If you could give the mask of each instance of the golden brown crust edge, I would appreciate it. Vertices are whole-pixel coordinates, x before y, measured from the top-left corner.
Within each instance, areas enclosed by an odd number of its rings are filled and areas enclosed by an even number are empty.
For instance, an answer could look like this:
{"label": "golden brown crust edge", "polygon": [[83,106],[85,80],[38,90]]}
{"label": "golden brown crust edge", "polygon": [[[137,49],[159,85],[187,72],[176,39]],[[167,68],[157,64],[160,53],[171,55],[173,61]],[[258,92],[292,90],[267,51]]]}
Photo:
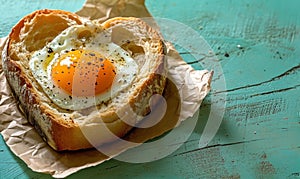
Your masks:
{"label": "golden brown crust edge", "polygon": [[[10,53],[11,48],[11,44],[19,41],[21,29],[24,27],[24,23],[37,16],[46,14],[49,15],[58,13],[66,15],[80,24],[81,22],[78,16],[63,11],[51,10],[40,10],[42,11],[37,11],[23,18],[13,29],[9,37],[8,43],[5,49],[3,65],[8,81],[21,105],[29,121],[37,130],[46,142],[53,148],[58,151],[65,150],[75,150],[89,148],[93,147],[85,137],[80,128],[73,120],[66,121],[58,118],[48,108],[41,104],[40,100],[37,96],[30,80],[22,70],[22,66],[18,63],[15,54]],[[137,103],[148,103],[147,96],[151,96],[156,93],[161,94],[164,88],[165,79],[162,75],[153,74],[143,85],[138,95],[130,100],[130,105],[133,106]],[[123,136],[133,127],[121,122],[118,127],[124,129],[113,132],[118,136]],[[118,120],[116,114],[111,114],[111,116],[106,116],[112,121]],[[160,74],[163,69],[163,63],[157,66],[158,74]],[[159,87],[153,89],[149,89],[149,83]],[[160,60],[163,61],[163,48],[161,48],[162,55]],[[143,111],[143,113],[147,113],[149,109],[148,108]]]}

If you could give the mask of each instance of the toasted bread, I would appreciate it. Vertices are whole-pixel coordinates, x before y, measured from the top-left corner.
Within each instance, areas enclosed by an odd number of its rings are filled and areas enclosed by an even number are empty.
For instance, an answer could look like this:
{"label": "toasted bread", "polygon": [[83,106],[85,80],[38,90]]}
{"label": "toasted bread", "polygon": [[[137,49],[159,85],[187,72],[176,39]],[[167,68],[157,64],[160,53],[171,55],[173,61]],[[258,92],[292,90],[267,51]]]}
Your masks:
{"label": "toasted bread", "polygon": [[[131,87],[119,94],[117,98],[82,111],[64,109],[58,106],[50,100],[32,74],[28,64],[31,57],[34,52],[42,48],[59,34],[72,25],[83,24],[86,20],[72,13],[59,10],[38,10],[26,16],[15,25],[8,37],[8,40],[3,50],[2,59],[3,70],[15,96],[19,102],[21,108],[31,124],[32,124],[41,136],[52,148],[58,151],[69,150],[75,150],[91,148],[106,143],[113,142],[118,137],[122,137],[128,133],[141,119],[137,118],[132,120],[130,124],[120,118],[121,111],[126,110],[129,105],[137,116],[143,116],[150,112],[149,101],[154,94],[162,94],[165,86],[166,81],[164,63],[164,44],[159,34],[143,21],[137,18],[129,17],[125,18],[121,17],[111,19],[101,24],[98,22],[98,26],[111,33],[111,40],[118,45],[130,53],[132,58],[137,62],[140,71],[136,76]],[[110,132],[114,133],[113,137]]]}

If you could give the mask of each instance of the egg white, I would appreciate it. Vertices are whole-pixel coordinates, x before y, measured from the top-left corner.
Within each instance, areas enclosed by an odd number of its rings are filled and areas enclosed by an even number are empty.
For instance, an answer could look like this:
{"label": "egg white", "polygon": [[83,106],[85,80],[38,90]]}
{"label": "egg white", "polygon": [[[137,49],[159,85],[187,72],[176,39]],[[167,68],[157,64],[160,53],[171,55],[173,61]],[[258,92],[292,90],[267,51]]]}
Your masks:
{"label": "egg white", "polygon": [[[29,66],[32,73],[35,78],[49,98],[57,105],[63,109],[78,110],[83,109],[103,103],[117,96],[121,91],[130,86],[138,72],[138,66],[134,59],[130,57],[130,54],[117,45],[111,42],[105,31],[101,29],[96,25],[90,22],[89,24],[72,26],[65,30],[55,38],[42,49],[35,52],[29,62]],[[79,97],[72,95],[71,96],[55,85],[51,77],[51,71],[58,58],[62,55],[74,49],[78,49],[89,50],[97,52],[113,62],[116,70],[116,75],[110,89],[98,95],[94,96]],[[71,65],[72,61],[66,59],[61,61],[62,65]],[[76,86],[76,80],[73,80],[73,86]],[[95,86],[91,86],[93,89]]]}

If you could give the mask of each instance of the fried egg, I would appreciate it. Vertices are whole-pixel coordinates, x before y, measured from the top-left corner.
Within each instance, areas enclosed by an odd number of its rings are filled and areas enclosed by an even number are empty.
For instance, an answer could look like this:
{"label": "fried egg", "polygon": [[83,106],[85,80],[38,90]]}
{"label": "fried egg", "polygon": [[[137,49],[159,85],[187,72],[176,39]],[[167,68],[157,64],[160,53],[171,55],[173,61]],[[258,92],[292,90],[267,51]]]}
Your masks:
{"label": "fried egg", "polygon": [[78,25],[69,27],[60,34],[39,51],[34,52],[29,62],[29,67],[34,77],[47,95],[55,104],[64,109],[77,110],[83,109],[106,102],[115,97],[123,90],[130,86],[138,73],[138,66],[129,53],[110,41],[109,37],[102,28],[90,22],[83,25]]}

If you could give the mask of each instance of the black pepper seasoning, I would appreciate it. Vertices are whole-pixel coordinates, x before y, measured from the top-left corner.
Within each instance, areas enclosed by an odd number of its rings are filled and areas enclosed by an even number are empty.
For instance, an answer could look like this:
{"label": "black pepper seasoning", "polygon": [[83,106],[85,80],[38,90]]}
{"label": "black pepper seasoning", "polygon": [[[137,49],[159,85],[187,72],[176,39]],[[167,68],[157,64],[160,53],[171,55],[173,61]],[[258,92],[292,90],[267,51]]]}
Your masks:
{"label": "black pepper seasoning", "polygon": [[53,49],[49,47],[47,51],[49,53],[53,53]]}

